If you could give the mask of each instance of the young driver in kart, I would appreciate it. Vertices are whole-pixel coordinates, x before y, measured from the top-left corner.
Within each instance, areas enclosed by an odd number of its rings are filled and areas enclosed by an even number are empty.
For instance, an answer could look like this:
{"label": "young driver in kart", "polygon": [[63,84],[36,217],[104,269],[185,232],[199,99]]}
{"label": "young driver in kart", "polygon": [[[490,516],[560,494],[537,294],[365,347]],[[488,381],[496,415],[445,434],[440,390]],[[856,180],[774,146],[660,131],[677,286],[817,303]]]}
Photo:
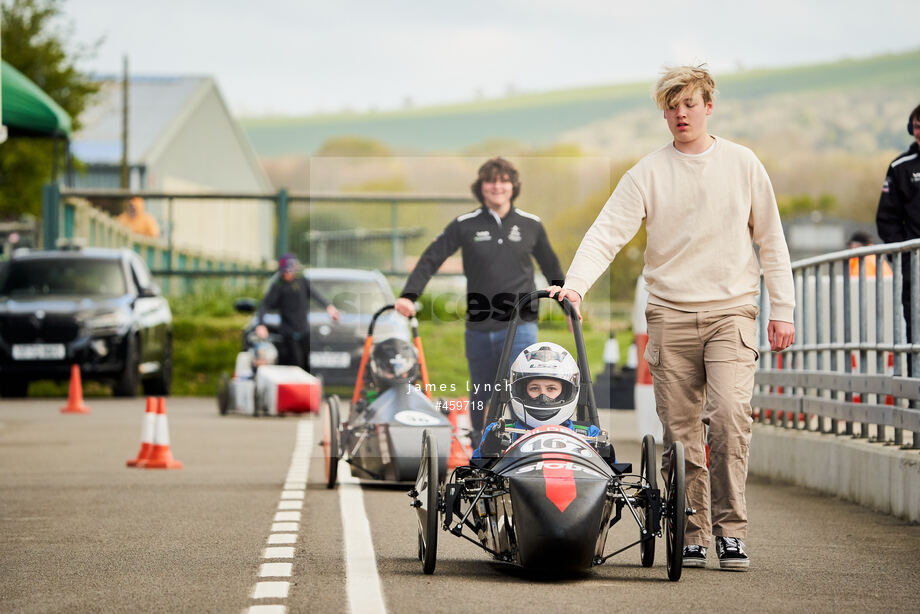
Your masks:
{"label": "young driver in kart", "polygon": [[501,456],[503,449],[518,437],[518,433],[509,433],[510,437],[503,438],[505,426],[523,430],[528,430],[545,425],[561,425],[588,437],[596,437],[600,432],[599,426],[573,422],[579,395],[580,375],[576,362],[569,352],[556,343],[538,342],[527,347],[520,353],[511,366],[511,405],[515,420],[491,422],[485,429],[481,444],[473,453],[473,458]]}

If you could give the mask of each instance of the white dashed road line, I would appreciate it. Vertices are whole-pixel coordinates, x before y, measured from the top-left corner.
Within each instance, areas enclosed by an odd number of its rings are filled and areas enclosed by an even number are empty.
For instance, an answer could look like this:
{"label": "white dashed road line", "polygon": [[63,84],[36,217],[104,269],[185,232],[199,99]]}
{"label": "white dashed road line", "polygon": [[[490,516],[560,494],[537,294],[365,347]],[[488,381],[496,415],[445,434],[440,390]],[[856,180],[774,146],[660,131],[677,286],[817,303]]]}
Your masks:
{"label": "white dashed road line", "polygon": [[[270,580],[258,580],[251,594],[253,600],[271,599],[282,600],[288,597],[290,582],[276,578],[291,578],[295,550],[295,546],[282,546],[278,544],[296,544],[300,523],[311,453],[313,449],[313,431],[311,419],[303,419],[298,423],[297,438],[294,452],[267,543],[268,545],[263,551],[262,558],[271,561],[260,564],[259,578],[274,578]],[[248,614],[285,614],[287,610],[286,606],[281,604],[256,604],[247,609]]]}
{"label": "white dashed road line", "polygon": [[[298,536],[311,453],[313,449],[313,428],[311,419],[303,419],[298,425],[297,442],[272,526],[262,558],[270,561],[260,565],[259,577],[273,579],[257,581],[252,592],[252,600],[272,599],[277,601],[288,598],[290,582],[277,578],[291,578],[295,547],[281,544],[296,544]],[[343,472],[340,476],[339,496],[344,538],[347,595],[350,612],[365,614],[386,613],[368,519],[359,480]],[[248,609],[248,614],[286,614],[287,608],[283,604],[255,604]]]}
{"label": "white dashed road line", "polygon": [[355,613],[382,613],[386,611],[383,598],[370,529],[359,480],[341,472],[339,491],[346,560],[346,587],[350,612]]}
{"label": "white dashed road line", "polygon": [[291,577],[292,563],[286,562],[284,563],[262,563],[260,570],[260,577]]}

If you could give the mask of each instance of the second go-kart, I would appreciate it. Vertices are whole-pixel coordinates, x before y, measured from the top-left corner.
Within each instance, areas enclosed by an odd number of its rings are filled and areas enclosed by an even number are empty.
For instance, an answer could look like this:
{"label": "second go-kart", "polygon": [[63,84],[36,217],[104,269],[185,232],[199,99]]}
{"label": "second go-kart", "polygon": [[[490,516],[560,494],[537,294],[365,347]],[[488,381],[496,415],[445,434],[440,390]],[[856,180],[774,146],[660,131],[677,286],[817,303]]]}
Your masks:
{"label": "second go-kart", "polygon": [[269,341],[260,339],[253,333],[244,336],[244,349],[238,353],[232,378],[222,374],[217,393],[218,407],[221,416],[231,412],[253,416],[266,415],[280,416],[319,411],[322,397],[322,381],[297,366],[277,365],[278,353],[276,347]]}
{"label": "second go-kart", "polygon": [[395,306],[387,304],[373,315],[366,337],[348,418],[341,420],[342,405],[337,395],[330,396],[323,405],[321,413],[323,427],[322,444],[327,488],[335,488],[339,461],[343,459],[350,465],[352,475],[358,478],[396,482],[412,482],[418,474],[420,461],[419,448],[424,429],[432,440],[440,444],[442,453],[434,455],[436,469],[444,473],[447,466],[447,457],[452,435],[452,425],[432,401],[426,365],[416,318],[410,318],[413,345],[400,338],[390,338],[374,342],[374,328],[379,316]]}
{"label": "second go-kart", "polygon": [[[550,296],[543,290],[523,297],[513,309],[495,380],[487,421],[504,430],[501,454],[491,458],[474,458],[469,465],[458,467],[446,478],[438,459],[442,444],[432,431],[426,431],[422,444],[422,458],[414,488],[409,493],[418,518],[418,556],[425,574],[435,572],[438,536],[441,530],[467,540],[498,560],[534,570],[577,571],[597,565],[634,546],[639,546],[641,566],[650,567],[654,562],[656,537],[665,538],[668,579],[675,581],[681,577],[685,526],[690,511],[686,503],[683,447],[679,441],[671,445],[665,457],[668,467],[664,488],[658,488],[657,463],[654,437],[644,436],[639,473],[633,473],[632,464],[616,462],[608,435],[602,430],[590,437],[561,425],[544,425],[529,430],[512,428],[502,419],[511,415],[512,387],[509,381],[510,356],[522,306]],[[571,318],[580,374],[576,418],[580,423],[599,424],[581,328],[571,304],[566,299],[561,306]],[[607,531],[626,516],[636,521],[637,540],[607,553]]]}

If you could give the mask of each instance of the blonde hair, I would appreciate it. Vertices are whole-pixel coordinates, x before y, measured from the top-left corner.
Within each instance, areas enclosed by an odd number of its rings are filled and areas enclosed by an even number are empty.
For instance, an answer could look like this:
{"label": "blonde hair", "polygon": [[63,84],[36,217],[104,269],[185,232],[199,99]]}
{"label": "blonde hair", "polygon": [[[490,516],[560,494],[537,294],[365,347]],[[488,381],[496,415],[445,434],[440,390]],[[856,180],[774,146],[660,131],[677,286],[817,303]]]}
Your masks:
{"label": "blonde hair", "polygon": [[708,103],[713,101],[717,93],[714,81],[704,64],[697,66],[688,66],[666,67],[664,73],[656,84],[653,99],[660,110],[665,110],[674,106],[683,98],[693,95],[698,89],[701,93],[704,102]]}

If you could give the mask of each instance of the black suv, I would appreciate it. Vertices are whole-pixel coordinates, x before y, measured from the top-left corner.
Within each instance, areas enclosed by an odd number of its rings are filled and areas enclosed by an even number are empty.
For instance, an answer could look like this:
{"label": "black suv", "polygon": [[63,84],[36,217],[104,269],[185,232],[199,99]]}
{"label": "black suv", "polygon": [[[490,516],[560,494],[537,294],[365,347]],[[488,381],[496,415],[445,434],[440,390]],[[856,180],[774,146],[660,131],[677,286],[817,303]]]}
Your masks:
{"label": "black suv", "polygon": [[27,396],[29,381],[40,379],[67,380],[73,363],[80,366],[83,378],[111,383],[114,396],[136,397],[139,382],[147,395],[166,395],[170,393],[172,361],[172,317],[169,307],[142,260],[130,249],[94,249],[18,252],[0,266],[0,395],[7,397]]}

